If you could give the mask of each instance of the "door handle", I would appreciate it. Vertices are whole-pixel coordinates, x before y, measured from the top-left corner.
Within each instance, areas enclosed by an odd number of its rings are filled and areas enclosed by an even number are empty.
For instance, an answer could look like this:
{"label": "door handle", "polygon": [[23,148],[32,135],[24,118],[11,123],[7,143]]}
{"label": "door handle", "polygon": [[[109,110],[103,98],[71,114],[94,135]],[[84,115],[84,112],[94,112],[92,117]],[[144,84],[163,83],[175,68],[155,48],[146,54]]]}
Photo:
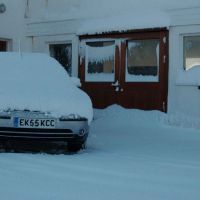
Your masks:
{"label": "door handle", "polygon": [[119,81],[118,83],[118,79],[115,83],[111,83],[111,86],[117,87],[120,86]]}
{"label": "door handle", "polygon": [[120,91],[120,87],[118,86],[116,86],[115,91],[118,92]]}
{"label": "door handle", "polygon": [[110,83],[112,84],[110,85],[115,87],[115,91],[118,92],[123,92],[125,90],[122,88],[121,87],[118,80],[114,83]]}

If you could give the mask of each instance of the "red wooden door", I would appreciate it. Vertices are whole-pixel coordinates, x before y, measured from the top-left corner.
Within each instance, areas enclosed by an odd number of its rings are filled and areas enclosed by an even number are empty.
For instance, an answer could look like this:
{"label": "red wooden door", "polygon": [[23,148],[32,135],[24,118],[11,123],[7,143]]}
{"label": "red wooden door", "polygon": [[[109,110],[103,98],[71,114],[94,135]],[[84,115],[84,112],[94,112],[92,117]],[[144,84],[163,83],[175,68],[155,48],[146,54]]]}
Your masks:
{"label": "red wooden door", "polygon": [[[118,78],[118,73],[119,61],[119,50],[115,47],[115,43],[112,39],[110,40],[98,40],[87,42],[85,42],[83,48],[85,48],[85,52],[83,56],[82,60],[80,64],[79,74],[82,84],[82,88],[90,97],[92,100],[94,108],[104,108],[110,105],[118,103],[118,93],[116,92],[116,88],[113,84],[115,83]],[[103,57],[108,55],[104,55],[104,50],[107,51],[111,58],[110,61],[103,61]],[[94,57],[97,61],[92,62]],[[95,49],[98,53],[93,53]],[[97,57],[99,57],[99,62]]]}
{"label": "red wooden door", "polygon": [[0,41],[0,51],[6,51],[7,47],[7,45],[6,41]]}
{"label": "red wooden door", "polygon": [[119,104],[120,104],[127,108],[137,108],[147,110],[160,110],[166,112],[167,108],[167,102],[168,80],[168,64],[167,60],[168,52],[168,48],[167,41],[168,35],[166,31],[161,31],[159,32],[155,32],[139,34],[140,33],[134,34],[122,43],[121,48],[121,67],[120,94],[119,92],[120,100]]}
{"label": "red wooden door", "polygon": [[[94,42],[91,46],[95,47],[88,50],[83,51],[83,59],[80,66],[80,76],[82,83],[82,89],[88,93],[92,100],[95,108],[104,108],[112,104],[118,104],[127,108],[137,108],[147,110],[157,110],[166,111],[167,107],[168,69],[168,64],[167,60],[168,54],[168,32],[165,30],[160,30],[158,31],[142,32],[113,35],[106,35],[88,39],[82,38],[86,41],[82,47],[89,45],[90,41]],[[104,41],[114,46],[114,55],[112,64],[113,66],[113,70],[109,71],[110,63],[106,63],[111,57],[111,52],[106,47],[102,48]],[[102,75],[107,76],[112,74],[112,79],[98,79]],[[87,79],[86,77],[90,73],[93,77],[93,79]],[[102,65],[97,64],[103,60],[108,60]],[[92,62],[92,58],[97,59],[96,61]],[[100,41],[97,45],[95,43],[96,41]],[[97,61],[100,57],[101,59]]]}

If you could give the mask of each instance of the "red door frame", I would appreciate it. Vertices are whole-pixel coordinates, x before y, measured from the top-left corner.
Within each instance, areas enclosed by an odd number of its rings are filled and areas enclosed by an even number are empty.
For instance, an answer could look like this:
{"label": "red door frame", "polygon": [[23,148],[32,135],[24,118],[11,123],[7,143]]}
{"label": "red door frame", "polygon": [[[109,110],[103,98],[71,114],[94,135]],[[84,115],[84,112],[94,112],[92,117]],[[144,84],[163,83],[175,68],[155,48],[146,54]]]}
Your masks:
{"label": "red door frame", "polygon": [[[80,36],[80,40],[89,39],[97,39],[102,38],[109,39],[107,38],[114,39],[123,38],[128,40],[135,39],[159,39],[160,43],[160,61],[159,78],[159,82],[137,82],[125,83],[125,76],[126,54],[126,42],[121,42],[121,52],[116,45],[115,58],[115,72],[119,72],[115,74],[115,81],[120,79],[121,89],[125,92],[116,92],[114,87],[111,86],[111,83],[99,82],[85,82],[85,71],[84,60],[79,66],[79,76],[82,82],[82,89],[88,93],[91,98],[93,102],[94,107],[99,108],[104,108],[112,104],[119,104],[125,107],[130,108],[137,108],[147,110],[154,110],[152,109],[160,110],[166,112],[167,110],[168,81],[168,30],[164,28],[165,29],[157,29],[143,30],[124,33],[113,33],[98,35],[92,35]],[[118,74],[121,69],[121,75]]]}

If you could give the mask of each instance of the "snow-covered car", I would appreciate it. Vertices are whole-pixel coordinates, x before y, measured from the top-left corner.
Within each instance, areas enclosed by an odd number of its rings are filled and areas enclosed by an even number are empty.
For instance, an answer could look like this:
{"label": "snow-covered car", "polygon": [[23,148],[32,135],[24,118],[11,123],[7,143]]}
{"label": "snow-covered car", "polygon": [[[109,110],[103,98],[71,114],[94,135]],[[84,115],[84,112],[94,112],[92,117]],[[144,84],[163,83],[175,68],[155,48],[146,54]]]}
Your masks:
{"label": "snow-covered car", "polygon": [[65,70],[56,60],[45,54],[33,53],[25,53],[3,52],[0,55],[0,137],[0,144],[6,141],[17,140],[27,140],[46,141],[50,140],[57,141],[66,141],[69,149],[78,150],[85,144],[88,134],[90,125],[93,115],[92,103],[88,95],[78,88],[71,79]]}

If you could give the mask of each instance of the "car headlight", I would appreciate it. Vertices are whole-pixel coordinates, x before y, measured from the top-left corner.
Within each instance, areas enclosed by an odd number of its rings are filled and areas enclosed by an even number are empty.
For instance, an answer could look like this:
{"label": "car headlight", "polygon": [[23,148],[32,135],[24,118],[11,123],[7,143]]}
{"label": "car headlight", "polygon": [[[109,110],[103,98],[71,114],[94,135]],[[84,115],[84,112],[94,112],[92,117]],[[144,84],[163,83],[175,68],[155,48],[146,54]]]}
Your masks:
{"label": "car headlight", "polygon": [[83,136],[87,133],[87,129],[83,128],[79,130],[79,136]]}

